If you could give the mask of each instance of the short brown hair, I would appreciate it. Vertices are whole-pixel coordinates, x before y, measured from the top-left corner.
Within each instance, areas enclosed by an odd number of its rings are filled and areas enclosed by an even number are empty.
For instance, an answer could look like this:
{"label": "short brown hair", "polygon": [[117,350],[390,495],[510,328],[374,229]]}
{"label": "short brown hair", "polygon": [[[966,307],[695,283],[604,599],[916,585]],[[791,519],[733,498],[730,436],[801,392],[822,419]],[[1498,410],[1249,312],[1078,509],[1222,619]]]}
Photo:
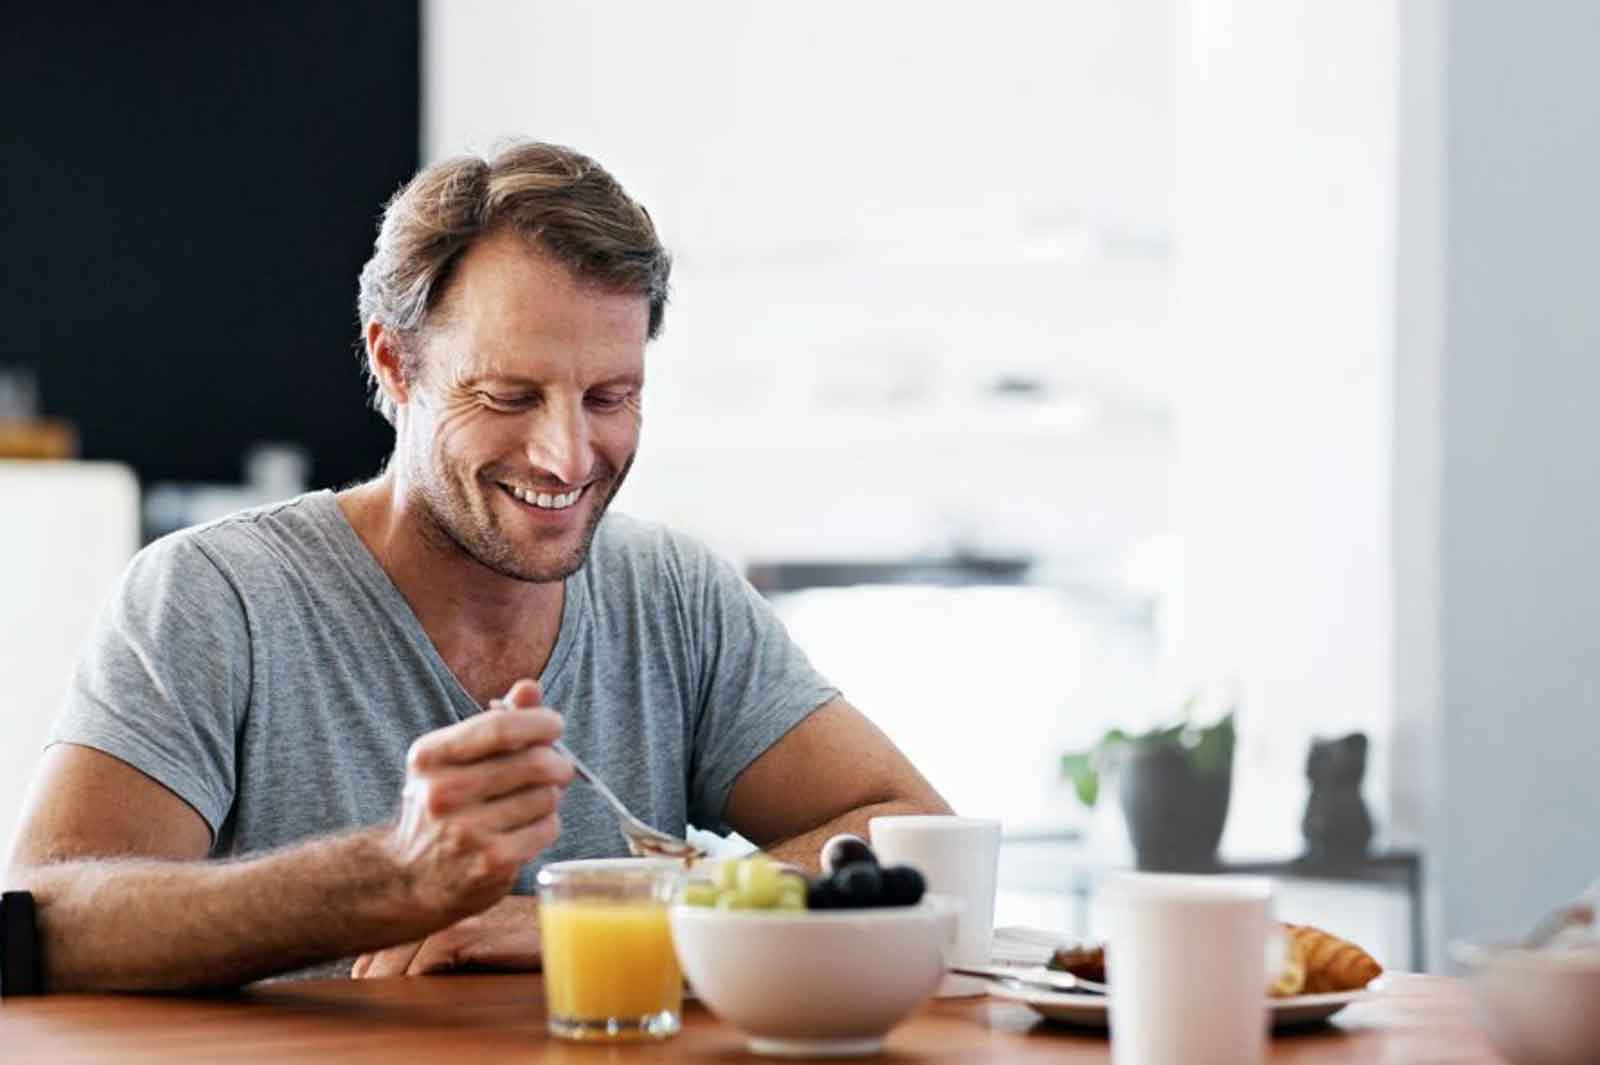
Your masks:
{"label": "short brown hair", "polygon": [[[358,310],[363,332],[374,319],[400,335],[403,370],[409,380],[417,370],[418,340],[449,283],[461,256],[476,239],[508,227],[534,241],[579,278],[609,290],[646,296],[649,301],[648,338],[658,335],[667,301],[671,261],[647,213],[600,164],[569,148],[531,141],[514,141],[487,157],[463,154],[420,170],[387,204],[372,255],[360,274]],[[374,407],[392,423],[395,409],[367,366]]]}

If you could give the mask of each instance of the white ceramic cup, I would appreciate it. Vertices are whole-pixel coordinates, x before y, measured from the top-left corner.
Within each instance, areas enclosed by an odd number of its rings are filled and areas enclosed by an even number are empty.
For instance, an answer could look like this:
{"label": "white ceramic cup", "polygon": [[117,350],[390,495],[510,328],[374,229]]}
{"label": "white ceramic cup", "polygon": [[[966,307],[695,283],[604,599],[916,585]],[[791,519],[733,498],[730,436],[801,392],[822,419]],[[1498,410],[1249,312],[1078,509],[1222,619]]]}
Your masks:
{"label": "white ceramic cup", "polygon": [[1113,1065],[1255,1065],[1263,1060],[1269,1027],[1266,964],[1272,900],[1271,882],[1258,877],[1127,874],[1108,878],[1096,888],[1096,904],[1108,946],[1109,1011]]}
{"label": "white ceramic cup", "polygon": [[[906,864],[920,870],[929,891],[955,900],[961,907],[955,939],[948,952],[947,964],[989,965],[991,958],[996,883],[1001,824],[993,819],[935,815],[898,815],[872,818],[869,823],[870,843],[882,865]],[[941,997],[982,994],[987,986],[980,980],[947,974],[936,993]]]}

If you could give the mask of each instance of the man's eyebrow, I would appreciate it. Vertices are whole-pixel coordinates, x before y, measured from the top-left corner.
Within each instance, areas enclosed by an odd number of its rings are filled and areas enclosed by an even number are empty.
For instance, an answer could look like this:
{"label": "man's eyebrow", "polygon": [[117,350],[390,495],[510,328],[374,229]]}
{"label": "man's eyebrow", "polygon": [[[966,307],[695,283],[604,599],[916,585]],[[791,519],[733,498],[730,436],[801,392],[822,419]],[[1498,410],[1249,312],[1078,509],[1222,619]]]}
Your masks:
{"label": "man's eyebrow", "polygon": [[596,387],[612,387],[620,385],[636,387],[642,386],[644,381],[643,373],[627,372],[594,383]]}
{"label": "man's eyebrow", "polygon": [[538,383],[532,379],[513,374],[501,373],[490,371],[463,376],[459,381],[457,387],[464,389],[470,389],[489,383],[531,388],[538,387]]}
{"label": "man's eyebrow", "polygon": [[[538,389],[543,387],[542,383],[536,379],[516,374],[488,371],[465,376],[460,381],[458,387],[469,390],[486,384],[506,385],[531,389]],[[608,387],[623,386],[642,387],[644,380],[643,374],[636,372],[626,372],[593,383],[592,387]]]}

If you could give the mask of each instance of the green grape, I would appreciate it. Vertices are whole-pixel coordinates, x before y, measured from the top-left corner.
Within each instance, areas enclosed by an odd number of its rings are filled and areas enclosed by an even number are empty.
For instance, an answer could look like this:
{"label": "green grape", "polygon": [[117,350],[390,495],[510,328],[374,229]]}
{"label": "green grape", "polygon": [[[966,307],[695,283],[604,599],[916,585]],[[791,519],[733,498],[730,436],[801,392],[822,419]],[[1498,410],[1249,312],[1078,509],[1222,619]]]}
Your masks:
{"label": "green grape", "polygon": [[688,905],[704,907],[714,907],[717,903],[719,894],[715,885],[707,882],[692,882],[685,887],[682,900]]}
{"label": "green grape", "polygon": [[767,909],[776,906],[781,886],[781,877],[778,869],[771,861],[751,859],[740,863],[736,875],[736,889],[751,908]]}
{"label": "green grape", "polygon": [[744,859],[724,861],[713,869],[711,881],[685,888],[685,901],[698,905],[709,905],[726,910],[766,910],[770,909],[805,910],[809,881],[805,875],[781,865],[766,855],[758,853]]}

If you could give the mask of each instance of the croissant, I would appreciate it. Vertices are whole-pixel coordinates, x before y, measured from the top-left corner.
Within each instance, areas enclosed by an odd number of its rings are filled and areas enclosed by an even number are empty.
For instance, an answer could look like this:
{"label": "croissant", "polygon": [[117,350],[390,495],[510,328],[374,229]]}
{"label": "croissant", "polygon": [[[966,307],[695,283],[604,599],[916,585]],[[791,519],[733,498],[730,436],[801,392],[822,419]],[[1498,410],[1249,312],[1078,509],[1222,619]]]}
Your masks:
{"label": "croissant", "polygon": [[1289,965],[1303,967],[1304,982],[1298,993],[1311,994],[1357,990],[1365,987],[1382,973],[1382,967],[1374,958],[1357,945],[1312,926],[1283,923],[1283,927],[1289,939]]}
{"label": "croissant", "polygon": [[[1282,923],[1288,943],[1288,950],[1281,969],[1269,986],[1269,993],[1276,997],[1362,989],[1382,972],[1381,965],[1357,945],[1314,927]],[[1106,949],[1102,946],[1061,948],[1054,951],[1047,967],[1101,982],[1106,980]]]}

